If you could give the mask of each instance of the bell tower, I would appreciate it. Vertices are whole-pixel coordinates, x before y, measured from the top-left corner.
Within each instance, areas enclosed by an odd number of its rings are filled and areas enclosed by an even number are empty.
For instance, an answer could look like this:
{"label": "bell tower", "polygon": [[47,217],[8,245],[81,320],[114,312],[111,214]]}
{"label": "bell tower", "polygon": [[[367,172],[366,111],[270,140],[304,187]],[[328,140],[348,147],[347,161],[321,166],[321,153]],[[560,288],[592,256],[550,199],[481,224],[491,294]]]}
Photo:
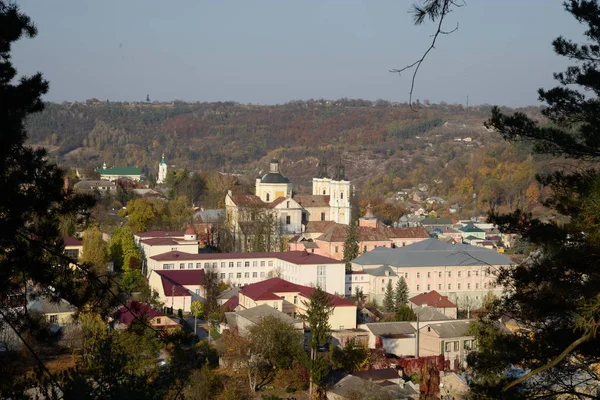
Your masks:
{"label": "bell tower", "polygon": [[165,181],[167,173],[167,166],[164,153],[163,152],[162,157],[159,166],[157,184],[161,184]]}

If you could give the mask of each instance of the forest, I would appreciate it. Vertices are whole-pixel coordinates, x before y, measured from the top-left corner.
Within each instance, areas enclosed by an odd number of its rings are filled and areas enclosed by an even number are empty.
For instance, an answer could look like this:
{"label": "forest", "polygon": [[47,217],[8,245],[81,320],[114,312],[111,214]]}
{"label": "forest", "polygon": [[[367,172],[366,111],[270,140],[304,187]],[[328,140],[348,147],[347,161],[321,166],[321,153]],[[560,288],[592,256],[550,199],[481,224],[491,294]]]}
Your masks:
{"label": "forest", "polygon": [[[238,174],[250,182],[266,168],[271,157],[279,158],[284,174],[290,177],[297,192],[306,192],[319,160],[326,159],[330,165],[340,160],[346,165],[346,175],[352,181],[357,193],[369,193],[368,197],[386,199],[403,189],[425,184],[429,185],[428,195],[442,197],[470,208],[485,211],[491,207],[535,206],[544,195],[544,191],[535,181],[535,174],[548,167],[542,158],[534,158],[524,145],[517,146],[504,142],[499,134],[485,127],[484,122],[490,117],[491,105],[472,106],[433,104],[426,100],[416,103],[413,111],[407,104],[354,99],[294,101],[279,105],[258,105],[229,102],[201,103],[114,102],[92,99],[82,103],[47,103],[44,112],[31,115],[27,122],[30,144],[45,147],[50,153],[50,159],[65,167],[91,168],[106,162],[108,166],[138,166],[153,182],[161,155],[165,154],[169,166],[198,172],[217,171]],[[538,121],[544,121],[539,107],[518,109]]]}

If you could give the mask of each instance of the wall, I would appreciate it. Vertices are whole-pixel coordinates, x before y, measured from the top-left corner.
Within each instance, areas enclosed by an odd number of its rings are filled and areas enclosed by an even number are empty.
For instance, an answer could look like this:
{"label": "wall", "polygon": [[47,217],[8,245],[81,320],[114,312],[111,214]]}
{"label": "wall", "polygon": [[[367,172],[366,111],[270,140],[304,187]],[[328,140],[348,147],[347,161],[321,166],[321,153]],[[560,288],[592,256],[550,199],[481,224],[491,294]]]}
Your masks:
{"label": "wall", "polygon": [[386,353],[394,354],[398,356],[415,356],[416,348],[416,338],[415,336],[407,338],[381,338],[382,346]]}

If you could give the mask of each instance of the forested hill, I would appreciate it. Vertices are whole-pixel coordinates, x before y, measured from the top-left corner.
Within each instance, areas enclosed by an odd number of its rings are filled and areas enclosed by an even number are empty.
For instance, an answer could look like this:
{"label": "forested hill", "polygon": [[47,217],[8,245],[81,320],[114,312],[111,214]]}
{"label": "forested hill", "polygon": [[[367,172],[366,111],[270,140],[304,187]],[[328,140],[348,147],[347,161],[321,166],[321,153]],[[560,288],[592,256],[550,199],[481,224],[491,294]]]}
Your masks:
{"label": "forested hill", "polygon": [[[52,159],[65,166],[100,166],[104,160],[109,165],[142,167],[146,173],[154,174],[163,151],[169,164],[192,170],[216,170],[246,174],[252,176],[267,168],[269,158],[281,158],[283,172],[301,187],[315,173],[317,160],[324,157],[332,164],[341,157],[347,167],[347,175],[360,189],[386,196],[402,188],[424,183],[436,186],[434,192],[445,195],[457,189],[462,178],[472,178],[471,184],[477,186],[482,179],[500,179],[500,169],[525,170],[524,185],[533,179],[533,162],[517,149],[503,142],[497,133],[490,132],[482,125],[491,110],[490,106],[470,107],[443,104],[419,104],[415,113],[407,104],[342,99],[335,101],[298,101],[270,106],[237,104],[232,102],[206,103],[113,103],[90,100],[85,103],[48,104],[44,112],[32,116],[28,122],[30,144],[45,145],[50,150]],[[530,115],[539,116],[539,108],[524,109]]]}

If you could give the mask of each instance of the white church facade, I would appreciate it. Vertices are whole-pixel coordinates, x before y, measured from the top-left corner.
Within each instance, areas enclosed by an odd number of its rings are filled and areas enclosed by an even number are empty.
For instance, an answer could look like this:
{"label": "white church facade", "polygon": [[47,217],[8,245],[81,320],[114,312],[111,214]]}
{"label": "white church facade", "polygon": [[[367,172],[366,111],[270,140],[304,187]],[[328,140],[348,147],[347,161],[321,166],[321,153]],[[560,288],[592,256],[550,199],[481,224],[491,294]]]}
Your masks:
{"label": "white church facade", "polygon": [[[283,238],[302,234],[305,230],[307,223],[311,221],[332,221],[342,224],[349,224],[351,219],[351,206],[350,202],[351,190],[350,181],[346,180],[344,168],[341,164],[334,167],[334,174],[330,175],[326,163],[319,163],[317,176],[313,180],[312,195],[292,195],[292,184],[288,178],[281,173],[278,160],[274,159],[270,163],[269,172],[256,180],[255,187],[255,194],[234,194],[230,191],[226,196],[225,203],[227,220],[235,237],[239,238],[240,247],[243,251],[251,236],[258,231],[264,232],[264,226],[259,229],[257,225],[266,218],[272,221],[277,235]],[[275,247],[270,246],[274,250],[279,250]]]}
{"label": "white church facade", "polygon": [[161,160],[159,164],[158,176],[156,184],[161,184],[165,181],[167,174],[167,163],[166,163],[164,154],[163,152]]}

